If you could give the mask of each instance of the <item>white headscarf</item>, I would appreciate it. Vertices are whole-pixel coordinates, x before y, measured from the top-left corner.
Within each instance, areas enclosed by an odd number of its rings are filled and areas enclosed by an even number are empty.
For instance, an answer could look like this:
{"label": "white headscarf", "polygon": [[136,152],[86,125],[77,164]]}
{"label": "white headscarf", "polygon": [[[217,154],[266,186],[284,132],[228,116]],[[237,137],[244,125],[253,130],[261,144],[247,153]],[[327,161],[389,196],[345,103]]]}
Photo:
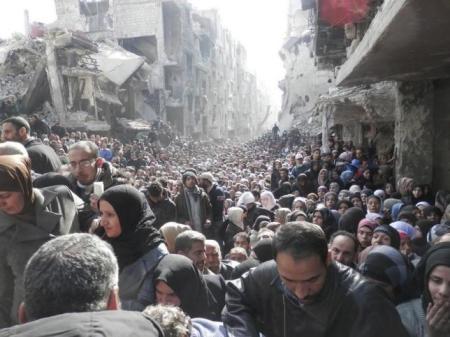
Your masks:
{"label": "white headscarf", "polygon": [[255,198],[253,194],[250,192],[244,192],[240,197],[238,200],[237,205],[239,206],[243,205],[245,206],[251,203],[253,203],[255,202]]}
{"label": "white headscarf", "polygon": [[228,220],[232,222],[235,225],[244,230],[244,224],[242,218],[243,213],[243,209],[239,207],[232,207],[228,209]]}
{"label": "white headscarf", "polygon": [[[261,193],[261,195],[260,200],[263,207],[264,208],[270,210],[276,205],[276,201],[274,196],[272,192],[268,191],[265,191]],[[269,199],[268,201],[264,201],[263,198],[264,197],[268,197]]]}

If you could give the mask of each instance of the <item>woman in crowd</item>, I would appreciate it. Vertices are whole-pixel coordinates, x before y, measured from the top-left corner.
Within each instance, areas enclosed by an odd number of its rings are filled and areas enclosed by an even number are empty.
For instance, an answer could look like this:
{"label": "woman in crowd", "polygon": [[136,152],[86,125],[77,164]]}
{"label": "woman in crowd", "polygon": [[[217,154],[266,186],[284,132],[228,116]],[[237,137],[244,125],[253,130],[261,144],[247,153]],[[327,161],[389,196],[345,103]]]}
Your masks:
{"label": "woman in crowd", "polygon": [[382,203],[381,199],[377,196],[376,195],[372,195],[367,198],[367,213],[373,213],[380,214],[382,209]]}
{"label": "woman in crowd", "polygon": [[363,219],[359,222],[357,232],[357,239],[359,243],[360,250],[363,250],[371,245],[372,238],[374,230],[375,230],[378,225],[379,224],[375,221],[367,219]]}
{"label": "woman in crowd", "polygon": [[210,290],[203,276],[194,265],[191,260],[183,256],[174,254],[169,254],[161,259],[154,272],[155,302],[159,304],[173,305],[179,307],[192,318],[205,318],[213,320],[220,320],[220,316],[224,303],[224,294],[213,294]]}
{"label": "woman in crowd", "polygon": [[[224,236],[225,240],[224,254],[228,253],[234,245],[234,237],[237,233],[246,231],[243,220],[244,218],[244,212],[242,208],[238,207],[231,207],[228,211],[228,215],[227,219],[224,224],[225,232]],[[270,218],[266,217],[268,218],[270,222]]]}
{"label": "woman in crowd", "polygon": [[400,305],[397,308],[404,325],[407,329],[411,337],[445,337],[450,335],[450,242],[441,242],[430,248],[421,260],[417,268],[417,277],[422,297]]}
{"label": "woman in crowd", "polygon": [[170,254],[171,253],[175,253],[175,242],[177,235],[187,230],[191,230],[190,226],[173,222],[169,222],[165,224],[160,228],[160,232],[164,239],[167,248]]}
{"label": "woman in crowd", "polygon": [[168,253],[164,240],[160,233],[153,225],[155,217],[144,195],[132,186],[128,185],[119,185],[110,188],[103,193],[99,200],[99,208],[101,217],[100,224],[104,232],[103,239],[112,245],[114,252],[117,257],[119,265],[119,295],[123,309],[132,310],[141,310],[152,303],[154,297],[152,272],[162,257]]}
{"label": "woman in crowd", "polygon": [[17,322],[17,314],[19,305],[23,298],[24,293],[23,284],[23,274],[27,261],[38,248],[47,241],[58,235],[62,235],[79,231],[78,217],[73,197],[69,189],[65,186],[58,185],[39,189],[33,189],[30,160],[23,155],[2,155],[0,159],[0,328],[8,326]]}
{"label": "woman in crowd", "polygon": [[275,212],[279,207],[276,202],[275,198],[272,192],[269,191],[265,191],[261,193],[260,199],[262,207],[273,212]]}
{"label": "woman in crowd", "polygon": [[337,231],[337,224],[336,220],[331,211],[327,208],[322,208],[318,210],[317,210],[313,213],[312,220],[313,223],[321,227],[323,230],[326,236],[327,240],[329,240],[332,234],[336,231]]}
{"label": "woman in crowd", "polygon": [[382,287],[391,301],[397,304],[404,302],[414,297],[415,294],[413,284],[413,274],[414,268],[398,250],[386,245],[383,245],[375,247],[369,252],[365,261],[359,267],[361,274]]}

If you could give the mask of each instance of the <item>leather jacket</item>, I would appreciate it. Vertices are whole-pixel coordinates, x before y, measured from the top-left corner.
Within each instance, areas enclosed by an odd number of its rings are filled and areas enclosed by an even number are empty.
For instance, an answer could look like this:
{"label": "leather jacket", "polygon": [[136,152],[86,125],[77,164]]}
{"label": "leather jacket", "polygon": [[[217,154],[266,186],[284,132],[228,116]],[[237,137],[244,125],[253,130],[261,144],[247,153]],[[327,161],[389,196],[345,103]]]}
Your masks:
{"label": "leather jacket", "polygon": [[251,270],[239,279],[231,281],[227,284],[226,307],[223,313],[223,320],[230,335],[237,337],[258,337],[260,332],[266,337],[282,337],[303,336],[326,337],[408,337],[393,304],[384,296],[383,290],[368,282],[357,272],[343,265],[332,262],[327,268],[327,274],[325,284],[314,302],[309,304],[302,303],[285,288],[278,274],[275,261],[271,260]]}

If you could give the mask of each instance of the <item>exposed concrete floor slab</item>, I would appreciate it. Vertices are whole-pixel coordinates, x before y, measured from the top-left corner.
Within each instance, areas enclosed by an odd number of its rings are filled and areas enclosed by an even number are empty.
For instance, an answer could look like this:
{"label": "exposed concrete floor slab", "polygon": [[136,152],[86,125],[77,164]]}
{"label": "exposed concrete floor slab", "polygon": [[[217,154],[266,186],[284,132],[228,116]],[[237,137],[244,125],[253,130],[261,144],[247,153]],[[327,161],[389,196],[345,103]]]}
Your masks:
{"label": "exposed concrete floor slab", "polygon": [[450,0],[386,0],[380,11],[373,20],[369,28],[356,50],[342,66],[338,74],[337,84],[341,86],[351,86],[363,83],[371,83],[388,80],[418,80],[450,77]]}

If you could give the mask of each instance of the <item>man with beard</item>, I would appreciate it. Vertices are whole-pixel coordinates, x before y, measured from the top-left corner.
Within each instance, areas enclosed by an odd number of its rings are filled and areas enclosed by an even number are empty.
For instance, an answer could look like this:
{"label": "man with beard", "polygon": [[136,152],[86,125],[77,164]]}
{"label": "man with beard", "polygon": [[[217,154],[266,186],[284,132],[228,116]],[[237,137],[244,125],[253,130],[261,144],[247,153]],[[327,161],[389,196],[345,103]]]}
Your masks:
{"label": "man with beard", "polygon": [[150,184],[146,191],[146,196],[149,204],[156,217],[156,222],[152,225],[158,229],[166,223],[174,221],[175,219],[176,208],[174,203],[167,195],[167,193],[161,183],[156,181]]}
{"label": "man with beard", "polygon": [[196,171],[191,169],[184,172],[182,178],[183,186],[180,192],[176,197],[174,201],[176,206],[176,222],[188,225],[194,230],[199,232],[203,232],[211,226],[211,204],[207,194],[202,189],[198,187],[198,183]]}
{"label": "man with beard", "polygon": [[55,152],[51,147],[44,144],[41,141],[30,136],[30,125],[24,118],[15,116],[7,119],[2,122],[2,141],[14,141],[23,144],[26,148],[31,161],[33,171],[40,174],[51,172],[57,172],[60,168],[62,164],[59,158]]}
{"label": "man with beard", "polygon": [[176,254],[183,255],[190,259],[201,273],[204,273],[206,265],[206,252],[205,245],[206,239],[204,235],[196,231],[188,230],[181,233],[176,237],[175,244],[175,250]]}
{"label": "man with beard", "polygon": [[215,182],[213,175],[209,172],[204,172],[199,177],[199,186],[203,188],[208,194],[209,198],[212,208],[211,225],[209,228],[205,228],[204,234],[205,234],[207,238],[215,240],[219,242],[219,243],[223,241],[223,237],[220,237],[220,232],[221,232],[224,219],[223,220],[223,215],[225,196],[224,190]]}
{"label": "man with beard", "polygon": [[303,336],[328,337],[373,337],[377,336],[400,337],[408,336],[393,305],[386,297],[383,290],[363,279],[357,272],[346,266],[332,262],[329,257],[325,234],[319,226],[303,222],[293,222],[280,227],[273,240],[274,261],[269,261],[251,270],[239,279],[229,282],[227,286],[226,307],[223,312],[223,320],[229,332],[236,337],[258,337],[260,333],[267,337]]}

